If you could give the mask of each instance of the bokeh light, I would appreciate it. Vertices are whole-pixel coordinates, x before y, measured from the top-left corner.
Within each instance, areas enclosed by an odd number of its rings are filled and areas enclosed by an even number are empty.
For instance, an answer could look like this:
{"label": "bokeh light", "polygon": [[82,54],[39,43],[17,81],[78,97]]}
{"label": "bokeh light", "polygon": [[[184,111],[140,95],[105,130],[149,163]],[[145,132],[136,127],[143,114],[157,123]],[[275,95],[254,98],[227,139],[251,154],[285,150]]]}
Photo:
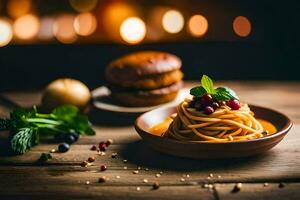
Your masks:
{"label": "bokeh light", "polygon": [[188,29],[191,34],[196,37],[198,37],[202,36],[207,32],[208,28],[208,22],[206,18],[204,16],[200,15],[195,15],[191,17],[188,23]]}
{"label": "bokeh light", "polygon": [[135,8],[130,5],[123,2],[114,2],[108,4],[104,7],[102,11],[99,11],[99,15],[98,19],[101,20],[101,24],[103,25],[103,29],[105,33],[106,33],[108,37],[116,41],[121,41],[122,39],[119,33],[121,24],[122,24],[124,20],[130,17],[137,16],[138,16],[137,11]]}
{"label": "bokeh light", "polygon": [[7,11],[10,16],[14,18],[17,18],[28,13],[30,13],[29,12],[31,8],[31,0],[9,0],[7,3]]}
{"label": "bokeh light", "polygon": [[37,36],[40,40],[47,40],[52,38],[53,36],[53,29],[54,19],[51,17],[43,17],[41,20],[40,24],[40,28],[39,32]]}
{"label": "bokeh light", "polygon": [[76,33],[73,26],[74,21],[75,17],[73,15],[65,14],[66,15],[62,15],[56,18],[54,23],[53,26],[53,31],[54,35],[58,41],[68,44],[73,42],[76,41],[77,37]]}
{"label": "bokeh light", "polygon": [[8,44],[11,40],[13,36],[12,27],[9,21],[5,19],[0,18],[0,47],[2,47]]}
{"label": "bokeh light", "polygon": [[96,7],[98,0],[69,0],[71,7],[75,10],[79,12],[87,12],[92,10]]}
{"label": "bokeh light", "polygon": [[77,34],[83,36],[87,36],[91,34],[96,30],[97,26],[97,21],[94,15],[90,13],[82,13],[78,15],[77,15],[74,21],[74,29]]}
{"label": "bokeh light", "polygon": [[247,18],[243,16],[239,16],[235,18],[233,22],[233,29],[236,34],[241,37],[247,37],[251,32],[251,23],[248,18]]}
{"label": "bokeh light", "polygon": [[39,31],[40,25],[39,19],[34,15],[30,14],[28,14],[21,17],[17,18],[13,25],[13,30],[16,37],[23,40],[28,40],[33,38],[37,35]]}
{"label": "bokeh light", "polygon": [[123,22],[120,28],[120,34],[123,40],[127,42],[127,43],[134,44],[138,43],[143,40],[146,34],[146,28],[145,24],[140,18],[134,17],[130,17]]}
{"label": "bokeh light", "polygon": [[179,11],[175,10],[168,10],[164,15],[162,21],[162,25],[165,31],[167,31],[169,33],[177,33],[181,31],[184,25],[184,20],[183,16]]}

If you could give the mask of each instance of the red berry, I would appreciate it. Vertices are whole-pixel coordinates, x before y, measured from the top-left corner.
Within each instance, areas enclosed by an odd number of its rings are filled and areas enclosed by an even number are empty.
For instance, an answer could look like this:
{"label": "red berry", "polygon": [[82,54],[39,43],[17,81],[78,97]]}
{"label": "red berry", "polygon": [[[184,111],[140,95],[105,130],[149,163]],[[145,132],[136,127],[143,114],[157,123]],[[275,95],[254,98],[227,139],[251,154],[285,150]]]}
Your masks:
{"label": "red berry", "polygon": [[228,101],[227,104],[232,110],[238,110],[241,106],[240,107],[240,102],[236,99],[232,99]]}
{"label": "red berry", "polygon": [[217,102],[213,102],[212,105],[212,106],[215,110],[220,107],[218,103]]}
{"label": "red berry", "polygon": [[201,98],[201,104],[204,106],[209,106],[213,103],[213,99],[211,95],[209,94],[204,94]]}
{"label": "red berry", "polygon": [[107,166],[103,165],[100,167],[101,172],[102,171],[103,171],[107,170]]}
{"label": "red berry", "polygon": [[206,106],[204,109],[204,113],[208,115],[213,113],[214,111],[214,109],[210,106]]}
{"label": "red berry", "polygon": [[95,146],[94,144],[91,148],[92,152],[93,151],[97,150],[96,144]]}

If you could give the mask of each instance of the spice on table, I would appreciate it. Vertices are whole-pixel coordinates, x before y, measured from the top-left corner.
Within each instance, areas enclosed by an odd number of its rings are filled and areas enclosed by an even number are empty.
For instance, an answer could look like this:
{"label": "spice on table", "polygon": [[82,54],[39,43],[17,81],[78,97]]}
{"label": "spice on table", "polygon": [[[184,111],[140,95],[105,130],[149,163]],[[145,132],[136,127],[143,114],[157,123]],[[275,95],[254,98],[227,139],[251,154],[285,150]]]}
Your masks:
{"label": "spice on table", "polygon": [[56,151],[56,149],[52,149],[51,148],[50,153],[55,153]]}
{"label": "spice on table", "polygon": [[240,191],[242,187],[242,183],[237,183],[236,185],[235,183],[234,189],[233,187],[232,193],[235,193]]}
{"label": "spice on table", "polygon": [[270,184],[267,183],[264,183],[263,186],[266,187]]}
{"label": "spice on table", "polygon": [[100,141],[99,146],[100,151],[106,151],[107,145],[106,146],[105,142],[101,142]]}
{"label": "spice on table", "polygon": [[86,181],[86,184],[89,185],[90,183],[90,181]]}
{"label": "spice on table", "polygon": [[101,156],[107,155],[106,154],[106,153],[102,151],[100,151],[97,153]]}
{"label": "spice on table", "polygon": [[138,170],[135,170],[131,173],[136,174],[140,173],[139,172]]}
{"label": "spice on table", "polygon": [[157,174],[155,175],[157,178],[161,176],[161,174]]}
{"label": "spice on table", "polygon": [[139,191],[142,189],[139,187],[137,187],[136,190]]}
{"label": "spice on table", "polygon": [[112,153],[111,157],[114,158],[116,158],[118,154],[116,153]]}
{"label": "spice on table", "polygon": [[88,162],[87,161],[83,161],[80,165],[82,167],[87,167],[88,166]]}
{"label": "spice on table", "polygon": [[113,140],[112,139],[108,139],[105,143],[107,147],[113,143]]}
{"label": "spice on table", "polygon": [[218,178],[221,178],[221,175],[218,175]]}
{"label": "spice on table", "polygon": [[95,157],[89,157],[88,159],[88,163],[89,161],[90,163],[95,161]]}
{"label": "spice on table", "polygon": [[159,189],[160,186],[158,182],[155,182],[152,186],[153,189],[155,190]]}
{"label": "spice on table", "polygon": [[127,169],[127,166],[124,166],[123,169]]}
{"label": "spice on table", "polygon": [[215,176],[211,173],[208,175],[211,177]]}
{"label": "spice on table", "polygon": [[101,171],[103,171],[107,170],[107,166],[106,165],[102,165],[100,168]]}
{"label": "spice on table", "polygon": [[284,188],[285,186],[286,185],[282,182],[280,182],[278,186],[280,188]]}
{"label": "spice on table", "polygon": [[125,159],[124,158],[123,162],[126,163],[129,161]]}
{"label": "spice on table", "polygon": [[148,183],[148,180],[147,179],[143,179],[144,184],[145,183]]}
{"label": "spice on table", "polygon": [[93,145],[90,149],[90,150],[95,151],[97,150],[97,146],[95,145]]}
{"label": "spice on table", "polygon": [[185,179],[183,178],[180,179],[181,182],[185,182]]}
{"label": "spice on table", "polygon": [[136,168],[139,170],[141,170],[141,167],[139,166]]}
{"label": "spice on table", "polygon": [[118,175],[115,177],[118,179],[122,178]]}
{"label": "spice on table", "polygon": [[149,169],[150,168],[145,168],[145,171],[148,171]]}
{"label": "spice on table", "polygon": [[107,180],[105,176],[103,176],[99,178],[98,181],[99,183],[103,183],[107,181],[105,180]]}

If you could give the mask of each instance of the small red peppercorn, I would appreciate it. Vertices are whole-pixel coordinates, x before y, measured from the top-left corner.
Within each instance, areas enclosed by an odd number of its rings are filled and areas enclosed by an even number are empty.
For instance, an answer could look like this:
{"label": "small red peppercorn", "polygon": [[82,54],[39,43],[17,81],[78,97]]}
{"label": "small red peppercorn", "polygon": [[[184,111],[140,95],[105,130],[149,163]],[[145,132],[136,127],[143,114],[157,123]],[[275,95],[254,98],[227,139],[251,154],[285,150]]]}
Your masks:
{"label": "small red peppercorn", "polygon": [[91,148],[92,152],[93,151],[97,150],[96,144],[95,146],[94,144]]}
{"label": "small red peppercorn", "polygon": [[210,106],[213,102],[213,97],[209,94],[204,94],[201,98],[201,104],[204,106]]}
{"label": "small red peppercorn", "polygon": [[89,157],[88,159],[88,163],[89,161],[90,163],[95,161],[95,157]]}
{"label": "small red peppercorn", "polygon": [[103,165],[100,167],[101,172],[102,171],[103,171],[107,170],[107,166]]}
{"label": "small red peppercorn", "polygon": [[107,145],[106,146],[105,142],[101,142],[100,141],[99,146],[100,151],[106,151]]}

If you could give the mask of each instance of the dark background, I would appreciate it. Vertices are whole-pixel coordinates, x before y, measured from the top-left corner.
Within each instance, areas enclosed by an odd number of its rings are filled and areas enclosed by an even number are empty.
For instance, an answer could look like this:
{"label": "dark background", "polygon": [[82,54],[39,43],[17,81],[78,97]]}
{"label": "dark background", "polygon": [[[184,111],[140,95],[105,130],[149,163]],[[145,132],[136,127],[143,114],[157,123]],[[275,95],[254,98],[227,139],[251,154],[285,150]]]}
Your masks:
{"label": "dark background", "polygon": [[[14,43],[0,49],[0,90],[32,88],[40,88],[54,79],[60,77],[71,77],[79,79],[88,84],[89,88],[94,88],[104,83],[104,67],[112,60],[126,53],[141,50],[158,50],[170,52],[179,56],[183,61],[183,70],[185,74],[185,79],[200,79],[203,72],[218,80],[300,80],[298,71],[300,54],[299,47],[299,12],[300,8],[298,1],[257,1],[249,0],[245,1],[189,0],[182,7],[192,13],[200,9],[207,17],[210,23],[208,33],[202,38],[193,38],[185,35],[169,40],[163,40],[155,42],[144,42],[135,46],[115,43],[109,41],[79,42],[69,45],[61,44],[54,42],[44,44],[37,42],[30,44],[22,44]],[[233,33],[231,22],[234,16],[245,15],[252,21],[252,34],[246,38],[240,38]],[[57,1],[44,1],[53,6],[47,9],[43,7],[43,2],[38,0],[38,6],[48,12],[66,9],[63,4],[57,4]],[[130,1],[132,3],[142,4],[146,8],[155,4],[173,4],[178,7],[178,1],[148,1]]]}

